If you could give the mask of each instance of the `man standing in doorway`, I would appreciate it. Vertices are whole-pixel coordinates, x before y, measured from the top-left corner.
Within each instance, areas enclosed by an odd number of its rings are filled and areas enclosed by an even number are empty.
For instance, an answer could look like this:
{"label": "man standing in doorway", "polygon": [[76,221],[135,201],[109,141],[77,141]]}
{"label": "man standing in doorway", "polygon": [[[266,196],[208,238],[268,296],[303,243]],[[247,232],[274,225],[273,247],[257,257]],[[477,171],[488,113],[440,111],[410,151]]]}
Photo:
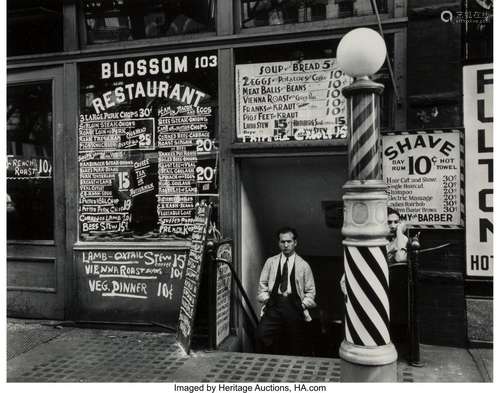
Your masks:
{"label": "man standing in doorway", "polygon": [[308,263],[295,252],[297,245],[297,233],[295,229],[286,226],[278,231],[278,242],[281,253],[269,258],[266,262],[260,276],[258,294],[257,298],[263,305],[260,322],[256,333],[257,345],[257,352],[266,353],[299,355],[303,352],[302,344],[304,340],[305,321],[311,321],[308,309],[315,307],[315,296],[316,292],[313,274]]}

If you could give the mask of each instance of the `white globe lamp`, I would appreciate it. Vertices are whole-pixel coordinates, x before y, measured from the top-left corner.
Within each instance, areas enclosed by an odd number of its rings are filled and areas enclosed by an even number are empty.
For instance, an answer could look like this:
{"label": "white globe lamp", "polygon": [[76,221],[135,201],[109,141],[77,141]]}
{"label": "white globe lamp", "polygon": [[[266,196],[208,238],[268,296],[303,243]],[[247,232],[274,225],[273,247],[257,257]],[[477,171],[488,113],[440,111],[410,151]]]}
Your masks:
{"label": "white globe lamp", "polygon": [[385,60],[387,51],[384,39],[374,30],[367,28],[358,28],[347,33],[341,40],[338,46],[336,55],[338,64],[342,71],[356,79],[364,79],[371,75],[375,74],[381,67]]}

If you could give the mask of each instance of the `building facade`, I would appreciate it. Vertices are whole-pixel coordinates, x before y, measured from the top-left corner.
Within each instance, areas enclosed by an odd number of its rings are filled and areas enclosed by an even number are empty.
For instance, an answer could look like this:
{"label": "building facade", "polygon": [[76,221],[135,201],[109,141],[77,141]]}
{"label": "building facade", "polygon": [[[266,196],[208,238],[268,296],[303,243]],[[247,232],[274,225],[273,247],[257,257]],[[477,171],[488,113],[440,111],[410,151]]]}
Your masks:
{"label": "building facade", "polygon": [[[176,324],[194,225],[192,210],[199,202],[213,205],[208,234],[232,239],[232,263],[255,309],[258,278],[266,257],[277,252],[274,230],[284,225],[294,225],[300,234],[298,252],[310,263],[316,278],[318,307],[314,318],[321,341],[333,344],[316,352],[330,357],[338,348],[338,324],[343,318],[343,298],[338,284],[343,271],[342,240],[342,187],[347,179],[347,162],[345,102],[340,90],[350,81],[336,66],[335,55],[341,36],[355,27],[368,27],[383,32],[390,60],[373,79],[385,85],[381,101],[380,122],[384,135],[400,138],[414,149],[436,146],[439,140],[454,146],[444,151],[457,165],[440,171],[430,187],[440,195],[428,200],[429,215],[417,203],[404,210],[413,235],[419,232],[422,249],[438,248],[421,255],[418,278],[421,343],[464,346],[471,342],[492,342],[492,265],[479,274],[468,268],[465,237],[469,218],[463,190],[467,183],[463,162],[464,140],[464,65],[492,63],[492,10],[482,1],[328,0],[196,0],[174,1],[150,0],[24,0],[7,2],[7,105],[7,270],[8,316],[112,322]],[[234,300],[230,327],[243,343],[251,341],[251,325]],[[470,30],[481,23],[459,23],[458,17],[481,11],[483,29]],[[394,319],[404,320],[408,317],[405,303],[394,305]],[[492,241],[493,222],[485,217],[484,242]],[[411,166],[420,175],[427,175],[424,159]],[[442,196],[443,178],[450,175],[449,197]],[[397,206],[397,187],[388,202]],[[201,295],[198,310],[208,309]],[[487,192],[486,210],[492,209]]]}

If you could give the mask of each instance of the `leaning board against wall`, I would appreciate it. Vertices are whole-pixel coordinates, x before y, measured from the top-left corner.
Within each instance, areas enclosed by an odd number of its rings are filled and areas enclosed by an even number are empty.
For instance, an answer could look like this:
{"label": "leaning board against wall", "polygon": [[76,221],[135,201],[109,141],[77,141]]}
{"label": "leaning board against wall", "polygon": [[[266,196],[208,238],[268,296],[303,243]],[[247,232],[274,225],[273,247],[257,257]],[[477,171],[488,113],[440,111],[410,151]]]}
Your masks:
{"label": "leaning board against wall", "polygon": [[80,114],[78,134],[79,185],[78,212],[80,251],[76,253],[80,314],[92,319],[105,317],[110,309],[119,320],[143,320],[176,321],[179,310],[179,301],[185,273],[185,259],[194,225],[194,207],[200,200],[218,206],[217,167],[218,163],[217,112],[217,52],[200,52],[114,59],[83,64],[80,68]]}

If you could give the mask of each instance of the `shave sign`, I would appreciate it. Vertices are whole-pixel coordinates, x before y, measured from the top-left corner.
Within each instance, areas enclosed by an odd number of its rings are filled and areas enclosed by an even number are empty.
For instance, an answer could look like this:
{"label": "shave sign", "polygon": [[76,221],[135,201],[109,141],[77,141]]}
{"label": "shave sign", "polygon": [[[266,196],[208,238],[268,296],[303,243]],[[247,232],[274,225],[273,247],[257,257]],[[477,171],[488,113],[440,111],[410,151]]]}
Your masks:
{"label": "shave sign", "polygon": [[388,186],[389,205],[400,212],[402,218],[411,226],[456,226],[461,225],[460,202],[460,134],[459,130],[445,131],[421,131],[413,133],[387,134],[383,136],[383,173],[384,179]]}

